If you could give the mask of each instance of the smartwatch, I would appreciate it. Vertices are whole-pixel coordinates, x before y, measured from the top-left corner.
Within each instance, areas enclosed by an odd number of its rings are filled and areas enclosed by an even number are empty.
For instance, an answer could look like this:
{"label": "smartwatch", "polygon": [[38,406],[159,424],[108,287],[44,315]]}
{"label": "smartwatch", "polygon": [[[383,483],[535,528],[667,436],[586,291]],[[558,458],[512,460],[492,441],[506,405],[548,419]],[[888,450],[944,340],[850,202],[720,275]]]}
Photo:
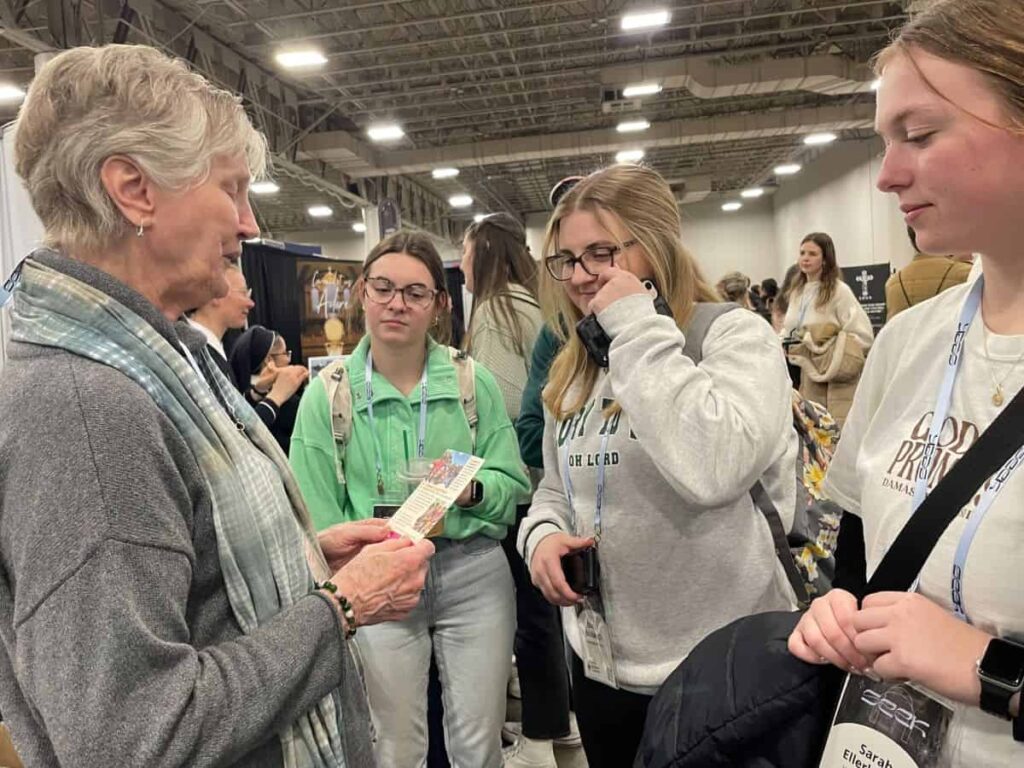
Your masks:
{"label": "smartwatch", "polygon": [[482,483],[475,479],[474,478],[471,482],[470,502],[470,506],[475,506],[482,502],[484,495],[484,491]]}
{"label": "smartwatch", "polygon": [[983,711],[1006,720],[1010,720],[1009,706],[1011,698],[1024,688],[1024,645],[999,638],[992,638],[983,657],[979,660],[977,671],[981,686],[980,707]]}

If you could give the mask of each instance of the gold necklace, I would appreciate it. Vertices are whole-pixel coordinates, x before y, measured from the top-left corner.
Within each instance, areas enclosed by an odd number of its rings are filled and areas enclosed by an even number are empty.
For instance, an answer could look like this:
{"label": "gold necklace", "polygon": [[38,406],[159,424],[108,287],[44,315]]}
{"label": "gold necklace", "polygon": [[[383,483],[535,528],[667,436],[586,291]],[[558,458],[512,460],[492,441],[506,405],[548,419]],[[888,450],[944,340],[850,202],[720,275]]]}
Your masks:
{"label": "gold necklace", "polygon": [[989,354],[987,342],[988,335],[987,328],[983,321],[982,326],[983,340],[983,344],[987,368],[994,387],[994,392],[991,399],[993,404],[998,407],[1003,405],[1005,400],[1002,386],[1024,358],[1024,350],[1021,353],[1001,380],[997,380],[991,368],[991,358]]}

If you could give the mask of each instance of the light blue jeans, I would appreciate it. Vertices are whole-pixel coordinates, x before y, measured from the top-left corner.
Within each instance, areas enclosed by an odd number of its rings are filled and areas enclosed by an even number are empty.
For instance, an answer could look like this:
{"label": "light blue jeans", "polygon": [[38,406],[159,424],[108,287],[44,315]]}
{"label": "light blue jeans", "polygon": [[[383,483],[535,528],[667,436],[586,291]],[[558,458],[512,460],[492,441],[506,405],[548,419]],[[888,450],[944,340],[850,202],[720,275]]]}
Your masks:
{"label": "light blue jeans", "polygon": [[515,628],[513,581],[506,558],[499,542],[479,535],[463,541],[435,539],[436,549],[420,603],[404,621],[364,627],[356,635],[377,739],[374,751],[380,768],[423,768],[428,751],[427,690],[431,649],[435,654],[443,695],[445,740],[452,768],[500,768],[502,764],[500,732],[504,719]]}

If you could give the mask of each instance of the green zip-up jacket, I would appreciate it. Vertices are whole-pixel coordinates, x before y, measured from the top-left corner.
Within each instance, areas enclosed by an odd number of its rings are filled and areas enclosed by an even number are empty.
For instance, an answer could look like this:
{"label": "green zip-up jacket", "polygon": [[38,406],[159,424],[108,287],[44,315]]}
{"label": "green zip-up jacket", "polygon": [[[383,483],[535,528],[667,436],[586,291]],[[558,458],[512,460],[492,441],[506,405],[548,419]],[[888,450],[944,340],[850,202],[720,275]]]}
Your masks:
{"label": "green zip-up jacket", "polygon": [[[516,499],[531,489],[519,457],[515,431],[507,415],[501,393],[491,373],[478,362],[474,367],[478,420],[475,450],[459,391],[456,372],[445,347],[430,341],[428,351],[426,458],[438,458],[449,448],[483,457],[484,465],[475,477],[484,488],[484,499],[471,509],[454,506],[446,513],[443,537],[461,540],[477,533],[501,540],[514,520]],[[340,522],[371,518],[374,504],[379,502],[376,479],[374,433],[369,423],[365,393],[365,366],[370,337],[364,337],[347,362],[353,409],[351,434],[344,459],[346,484],[338,483],[335,467],[335,448],[326,389],[318,378],[311,381],[300,402],[290,447],[290,462],[318,531]],[[389,381],[374,370],[372,377],[374,424],[382,455],[386,490],[400,486],[396,474],[404,464],[407,444],[414,454],[419,426],[420,385],[406,398]]]}

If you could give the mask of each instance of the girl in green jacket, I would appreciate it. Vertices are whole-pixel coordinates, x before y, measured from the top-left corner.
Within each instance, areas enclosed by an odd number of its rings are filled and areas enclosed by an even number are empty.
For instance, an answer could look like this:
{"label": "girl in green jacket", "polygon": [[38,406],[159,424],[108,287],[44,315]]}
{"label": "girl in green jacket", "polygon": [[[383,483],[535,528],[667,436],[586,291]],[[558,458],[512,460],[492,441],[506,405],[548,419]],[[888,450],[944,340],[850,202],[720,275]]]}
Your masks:
{"label": "girl in green jacket", "polygon": [[345,481],[339,483],[330,406],[322,379],[313,380],[302,397],[291,442],[290,461],[318,530],[342,521],[368,518],[397,503],[407,456],[437,459],[448,448],[483,457],[484,467],[446,515],[420,605],[404,621],[363,628],[356,639],[364,662],[367,689],[377,731],[377,762],[383,766],[423,765],[427,752],[426,694],[431,653],[436,657],[444,695],[448,751],[454,765],[501,767],[500,737],[514,630],[514,599],[509,567],[499,544],[514,519],[515,500],[530,487],[519,458],[516,436],[493,376],[480,364],[475,365],[476,428],[475,440],[466,415],[449,349],[431,339],[430,331],[450,322],[442,261],[428,237],[401,231],[380,242],[367,257],[356,292],[363,300],[368,331],[346,363],[352,403],[352,427],[341,458]]}

